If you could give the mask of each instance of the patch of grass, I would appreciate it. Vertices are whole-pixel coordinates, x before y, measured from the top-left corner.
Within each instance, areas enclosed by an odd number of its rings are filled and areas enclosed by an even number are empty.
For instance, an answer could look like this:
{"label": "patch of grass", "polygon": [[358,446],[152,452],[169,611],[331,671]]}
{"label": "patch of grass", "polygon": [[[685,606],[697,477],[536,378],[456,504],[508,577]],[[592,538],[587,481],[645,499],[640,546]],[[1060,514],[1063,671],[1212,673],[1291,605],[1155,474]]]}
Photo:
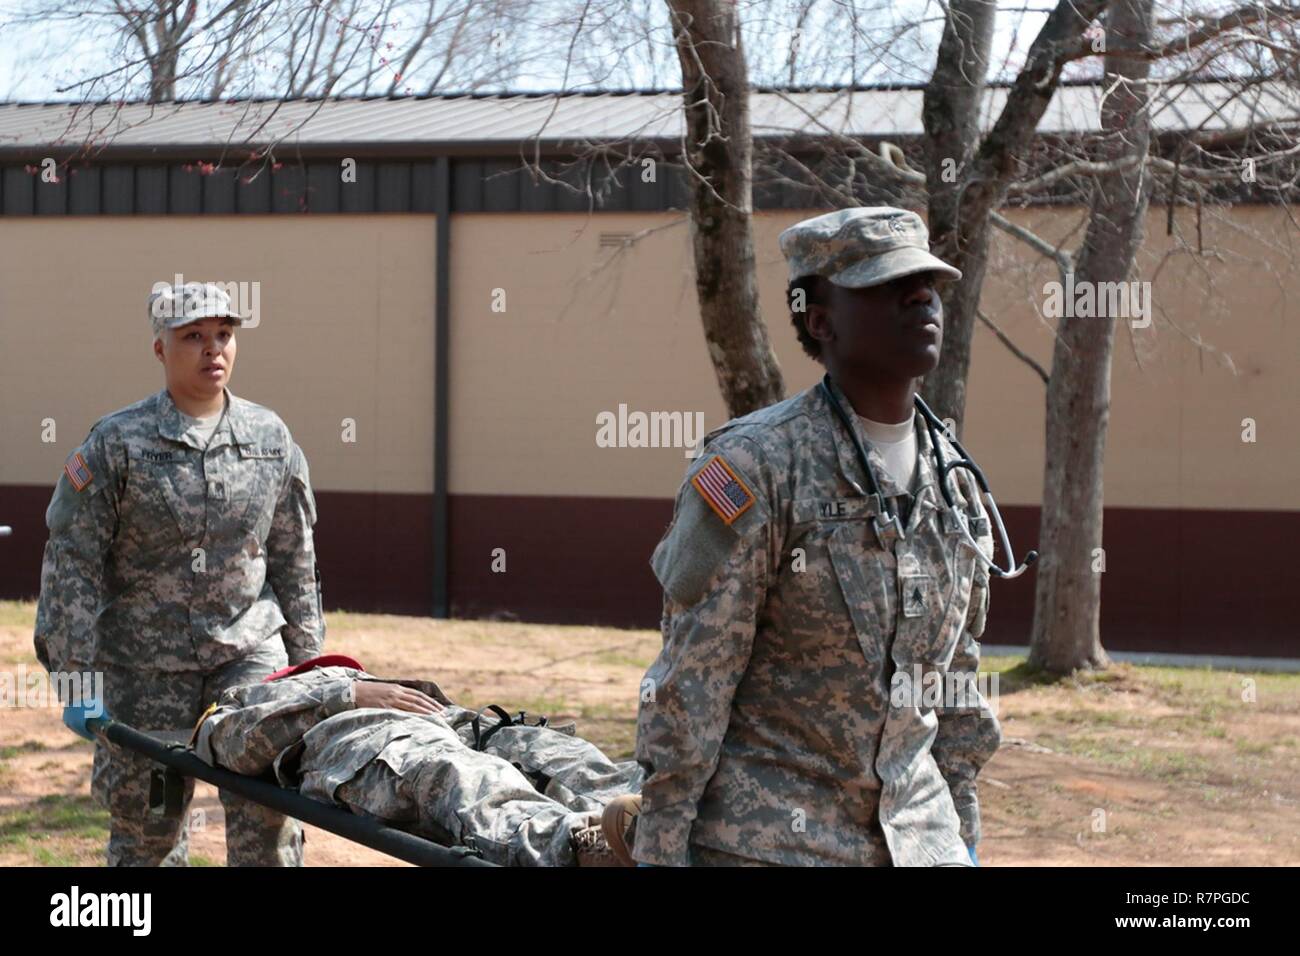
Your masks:
{"label": "patch of grass", "polygon": [[640,671],[646,670],[654,660],[653,655],[639,655],[623,650],[600,651],[592,657],[595,663],[611,666],[622,666],[634,668]]}
{"label": "patch of grass", "polygon": [[29,850],[36,862],[45,867],[69,867],[82,865],[81,861],[69,854],[49,847],[39,846],[30,846]]}
{"label": "patch of grass", "polygon": [[[1184,668],[1145,666],[1135,669],[1149,687],[1167,701],[1194,701],[1203,706],[1217,706],[1227,708],[1258,707],[1262,712],[1279,713],[1300,713],[1300,673],[1252,673],[1204,668]],[[1243,700],[1243,693],[1254,693],[1255,701]]]}
{"label": "patch of grass", "polygon": [[593,704],[582,706],[580,715],[585,719],[618,720],[625,720],[635,722],[637,713],[637,707],[634,700],[627,705]]}
{"label": "patch of grass", "polygon": [[1009,801],[1001,808],[1004,813],[1013,818],[1031,820],[1040,818],[1043,812],[1041,806],[1032,801]]}
{"label": "patch of grass", "polygon": [[89,796],[69,796],[56,794],[42,797],[30,805],[0,813],[0,846],[26,846],[28,842],[39,843],[55,836],[84,838],[104,842],[108,836],[109,814]]}
{"label": "patch of grass", "polygon": [[617,760],[630,758],[634,751],[636,736],[636,708],[606,705],[591,705],[582,708],[578,721],[578,731],[580,735],[594,743],[609,756]]}
{"label": "patch of grass", "polygon": [[36,604],[35,600],[27,601],[19,601],[5,600],[0,602],[0,627],[12,627],[34,631],[36,611]]}
{"label": "patch of grass", "polygon": [[1025,658],[1021,656],[1003,656],[981,655],[980,662],[980,670],[984,671],[1001,673],[1009,670],[1024,662]]}
{"label": "patch of grass", "polygon": [[7,762],[8,761],[25,753],[33,753],[42,752],[50,748],[37,741],[27,741],[22,744],[0,747],[0,786],[8,786],[9,779],[13,771]]}
{"label": "patch of grass", "polygon": [[328,627],[332,630],[336,628],[343,631],[370,629],[382,627],[391,618],[386,615],[352,612],[338,610],[327,612],[326,617]]}
{"label": "patch of grass", "polygon": [[592,743],[613,760],[618,761],[632,759],[635,749],[636,728],[634,721],[621,721],[596,719],[579,722],[578,732],[581,736]]}
{"label": "patch of grass", "polygon": [[501,704],[515,717],[521,709],[525,711],[531,723],[536,716],[546,716],[554,721],[558,718],[576,719],[583,714],[582,706],[559,697],[538,696],[538,697],[513,700],[510,704]]}
{"label": "patch of grass", "polygon": [[1046,720],[1055,720],[1065,724],[1109,727],[1132,728],[1146,726],[1151,721],[1139,714],[1093,709],[1075,709],[1058,712],[1044,716]]}
{"label": "patch of grass", "polygon": [[1238,753],[1247,756],[1266,756],[1272,753],[1274,741],[1265,740],[1257,741],[1238,739],[1233,741],[1234,750]]}
{"label": "patch of grass", "polygon": [[1186,734],[1200,738],[1208,737],[1221,739],[1226,737],[1226,727],[1218,716],[1217,708],[1211,712],[1170,714],[1155,716],[1149,716],[1139,711],[1125,711],[1080,708],[1069,710],[1050,712],[1038,712],[1032,715],[1048,726],[1054,721],[1071,726],[1092,726],[1124,730],[1155,731],[1162,734]]}
{"label": "patch of grass", "polygon": [[1214,774],[1214,765],[1207,759],[1199,755],[1175,751],[1151,749],[1138,747],[1133,749],[1132,768],[1146,776],[1162,780],[1188,780],[1203,781]]}
{"label": "patch of grass", "polygon": [[1050,732],[1035,734],[1033,742],[1056,752],[1102,760],[1114,749],[1113,745],[1089,734],[1077,731],[1072,731],[1065,735]]}
{"label": "patch of grass", "polygon": [[1012,666],[999,668],[992,665],[998,660],[992,658],[988,661],[981,659],[981,670],[995,671],[999,673],[999,693],[1013,693],[1031,688],[1060,685],[1068,679],[1031,666],[1023,659],[1016,659]]}
{"label": "patch of grass", "polygon": [[1206,757],[1177,750],[1137,745],[1079,731],[1071,731],[1068,735],[1052,734],[1039,734],[1034,741],[1059,753],[1087,758],[1118,769],[1137,773],[1148,778],[1165,781],[1227,782],[1220,768]]}
{"label": "patch of grass", "polygon": [[218,867],[224,865],[205,855],[191,853],[189,859],[191,867]]}
{"label": "patch of grass", "polygon": [[0,747],[0,761],[13,758],[25,753],[31,753],[44,752],[50,748],[42,742],[29,740],[19,745]]}

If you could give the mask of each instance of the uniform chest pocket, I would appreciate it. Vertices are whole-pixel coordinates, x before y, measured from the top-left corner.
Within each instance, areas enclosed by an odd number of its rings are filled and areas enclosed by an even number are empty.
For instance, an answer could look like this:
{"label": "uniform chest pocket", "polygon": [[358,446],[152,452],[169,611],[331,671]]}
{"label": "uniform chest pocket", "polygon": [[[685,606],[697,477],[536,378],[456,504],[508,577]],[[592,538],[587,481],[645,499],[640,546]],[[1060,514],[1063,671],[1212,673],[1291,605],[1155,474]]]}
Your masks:
{"label": "uniform chest pocket", "polygon": [[945,626],[951,631],[954,646],[968,620],[972,599],[976,596],[975,587],[978,580],[982,578],[986,590],[987,584],[987,574],[980,575],[980,567],[976,553],[969,546],[959,542],[954,563],[954,581],[953,590],[945,618]]}
{"label": "uniform chest pocket", "polygon": [[862,652],[868,661],[876,663],[882,660],[892,632],[896,601],[893,591],[894,572],[888,557],[876,545],[867,519],[827,521],[819,530],[824,536],[835,578],[851,617]]}
{"label": "uniform chest pocket", "polygon": [[178,536],[183,543],[196,541],[203,536],[205,518],[204,486],[201,467],[196,454],[174,449],[162,450],[129,445],[127,478],[122,497],[122,532],[131,543],[145,552],[175,542]]}
{"label": "uniform chest pocket", "polygon": [[228,448],[221,460],[222,479],[229,507],[225,510],[227,529],[232,532],[240,532],[263,540],[269,532],[285,471],[285,449],[260,445],[238,445]]}
{"label": "uniform chest pocket", "polygon": [[269,532],[284,475],[287,454],[285,448],[253,445],[239,445],[228,458],[225,481],[230,503],[229,513],[233,525],[240,531],[263,540]]}
{"label": "uniform chest pocket", "polygon": [[899,588],[904,612],[899,624],[898,652],[910,660],[936,664],[946,668],[952,657],[968,616],[976,570],[976,555],[961,539],[950,535],[942,535],[922,551],[929,556],[927,561],[920,561],[912,554],[899,558]]}

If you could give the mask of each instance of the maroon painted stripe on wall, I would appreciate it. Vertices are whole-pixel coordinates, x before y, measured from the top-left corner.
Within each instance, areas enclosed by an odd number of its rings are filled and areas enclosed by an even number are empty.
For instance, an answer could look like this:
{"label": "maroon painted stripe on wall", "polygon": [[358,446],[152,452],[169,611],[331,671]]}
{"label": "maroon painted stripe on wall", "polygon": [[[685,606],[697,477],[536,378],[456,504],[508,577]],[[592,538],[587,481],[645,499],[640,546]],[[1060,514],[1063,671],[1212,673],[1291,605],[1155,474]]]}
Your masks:
{"label": "maroon painted stripe on wall", "polygon": [[0,599],[30,599],[39,592],[40,570],[44,546],[47,536],[44,515],[53,492],[53,486],[0,485],[0,525],[9,525],[12,529],[11,536],[0,538]]}
{"label": "maroon painted stripe on wall", "polygon": [[[452,558],[449,580],[454,615],[480,616],[499,611],[510,612],[525,620],[558,623],[602,624],[629,627],[657,627],[662,604],[661,591],[648,563],[651,553],[671,521],[673,500],[450,495],[450,550]],[[491,554],[496,547],[506,550],[506,574],[491,572]]]}
{"label": "maroon painted stripe on wall", "polygon": [[[1297,581],[1289,546],[1300,534],[1300,512],[1106,508],[1105,521],[1107,568],[1103,578],[1102,639],[1107,649],[1270,656],[1300,656],[1300,635],[1292,603]],[[647,560],[671,518],[672,500],[455,495],[450,497],[450,589],[455,616],[507,616],[529,621],[657,627],[661,597]],[[316,531],[327,608],[427,615],[432,601],[431,495],[317,492],[319,518]],[[37,594],[49,487],[0,485],[0,523],[13,525],[14,535],[0,540],[0,598],[29,598]],[[994,581],[985,644],[1025,644],[1030,631],[1035,577],[1033,570],[1015,581]],[[1007,506],[1003,512],[1013,544],[1021,552],[1036,545],[1038,508]],[[492,551],[504,548],[507,573],[492,573]]]}

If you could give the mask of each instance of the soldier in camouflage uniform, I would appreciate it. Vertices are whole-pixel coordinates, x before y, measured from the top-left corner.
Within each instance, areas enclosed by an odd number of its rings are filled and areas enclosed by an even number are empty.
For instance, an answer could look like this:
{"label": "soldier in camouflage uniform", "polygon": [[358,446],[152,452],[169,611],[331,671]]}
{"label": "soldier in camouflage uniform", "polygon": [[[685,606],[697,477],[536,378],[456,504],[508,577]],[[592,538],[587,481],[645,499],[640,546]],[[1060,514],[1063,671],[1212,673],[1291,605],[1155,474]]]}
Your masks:
{"label": "soldier in camouflage uniform", "polygon": [[[792,316],[803,347],[827,368],[829,386],[849,421],[839,419],[820,387],[727,423],[709,435],[677,496],[672,524],[652,556],[652,567],[664,589],[663,648],[642,685],[636,755],[647,772],[632,856],[643,865],[973,865],[981,829],[975,775],[1000,744],[1000,726],[973,685],[959,703],[927,707],[912,690],[915,675],[954,673],[974,677],[988,605],[988,571],[943,512],[929,433],[913,403],[916,381],[938,364],[943,316],[934,281],[961,273],[929,254],[926,228],[917,215],[887,206],[836,212],[798,223],[779,237],[790,267]],[[993,546],[985,510],[966,471],[950,477],[981,550],[991,559]],[[900,515],[901,533],[878,521],[883,503],[872,495],[848,423],[864,446],[881,493]],[[867,425],[903,430],[897,442],[872,441]],[[904,463],[902,480],[889,460],[895,447],[915,449]],[[940,437],[949,461],[957,455]]]}
{"label": "soldier in camouflage uniform", "polygon": [[[102,671],[105,710],[114,718],[146,732],[189,728],[222,691],[318,655],[324,639],[312,533],[316,512],[305,456],[275,412],[232,395],[226,386],[235,356],[234,328],[243,321],[220,286],[192,284],[154,292],[149,303],[155,354],[164,365],[166,388],[98,421],[65,466],[46,514],[49,536],[44,555],[35,637],[37,657],[49,671]],[[108,865],[185,865],[188,861],[188,809],[194,782],[165,775],[151,760],[97,738],[91,790],[111,814]],[[302,833],[296,821],[222,791],[226,820],[227,858],[230,865],[302,865]],[[84,711],[80,721],[64,712],[69,726],[84,732]]]}
{"label": "soldier in camouflage uniform", "polygon": [[[194,752],[207,763],[253,777],[272,770],[280,783],[320,802],[333,803],[442,843],[475,847],[488,862],[512,866],[567,866],[601,860],[596,865],[617,865],[608,852],[584,853],[584,849],[606,849],[597,838],[604,809],[612,800],[639,789],[644,773],[634,761],[613,762],[592,744],[564,730],[478,713],[453,704],[433,681],[379,679],[358,668],[323,663],[319,666],[227,690],[196,730]],[[396,684],[411,690],[375,705],[363,699]]]}

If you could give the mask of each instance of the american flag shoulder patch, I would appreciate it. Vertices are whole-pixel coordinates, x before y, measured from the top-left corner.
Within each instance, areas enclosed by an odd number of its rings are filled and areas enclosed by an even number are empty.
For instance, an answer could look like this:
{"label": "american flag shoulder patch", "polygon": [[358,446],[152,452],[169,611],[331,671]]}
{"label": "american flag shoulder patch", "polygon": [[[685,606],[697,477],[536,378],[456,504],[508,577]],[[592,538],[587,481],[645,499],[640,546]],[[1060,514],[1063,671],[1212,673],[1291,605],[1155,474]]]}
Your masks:
{"label": "american flag shoulder patch", "polygon": [[721,455],[715,455],[692,479],[692,484],[717,515],[729,526],[755,503],[755,496]]}
{"label": "american flag shoulder patch", "polygon": [[76,491],[80,492],[92,481],[93,476],[80,452],[76,452],[65,462],[64,471],[69,481]]}

